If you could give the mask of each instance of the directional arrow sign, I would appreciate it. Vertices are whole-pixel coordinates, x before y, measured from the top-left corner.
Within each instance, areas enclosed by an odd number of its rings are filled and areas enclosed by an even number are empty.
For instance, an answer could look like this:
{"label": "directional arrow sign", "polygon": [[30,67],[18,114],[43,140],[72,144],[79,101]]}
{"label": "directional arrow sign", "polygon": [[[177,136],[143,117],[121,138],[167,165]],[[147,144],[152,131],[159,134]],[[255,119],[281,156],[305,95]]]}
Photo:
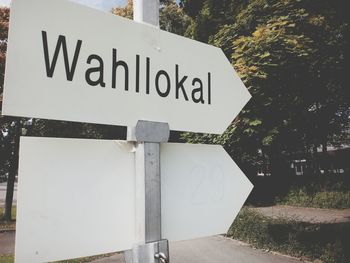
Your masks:
{"label": "directional arrow sign", "polygon": [[17,209],[15,255],[16,263],[39,262],[48,262],[107,253],[130,249],[137,241],[135,237],[135,196],[134,155],[132,145],[125,142],[115,141],[22,137],[20,144]]}
{"label": "directional arrow sign", "polygon": [[253,186],[243,173],[222,147],[218,145],[167,144],[162,144],[161,149],[161,173],[162,195],[162,237],[171,240],[183,240],[196,238],[218,234],[226,233],[245,201],[251,191]]}
{"label": "directional arrow sign", "polygon": [[[143,240],[138,240],[136,211],[135,186],[135,156],[132,144],[120,141],[21,137],[20,154],[15,257],[17,262],[46,262],[106,253],[130,249]],[[162,215],[162,237],[171,241],[188,239],[224,233],[226,232],[252,189],[252,185],[220,145],[163,144],[161,149]]]}
{"label": "directional arrow sign", "polygon": [[169,123],[171,130],[216,133],[222,133],[239,112],[251,96],[220,49],[172,34],[147,25],[141,24],[110,14],[101,12],[63,0],[12,0],[4,95],[3,114],[8,115],[117,125],[134,126],[138,120],[149,120]]}

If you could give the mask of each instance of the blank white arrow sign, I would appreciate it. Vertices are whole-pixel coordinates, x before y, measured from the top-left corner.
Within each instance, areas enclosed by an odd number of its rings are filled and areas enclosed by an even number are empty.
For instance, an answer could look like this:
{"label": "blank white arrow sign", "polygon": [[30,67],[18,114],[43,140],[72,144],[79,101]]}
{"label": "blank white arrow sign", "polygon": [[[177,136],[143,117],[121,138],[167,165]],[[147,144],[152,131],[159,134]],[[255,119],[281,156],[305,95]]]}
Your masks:
{"label": "blank white arrow sign", "polygon": [[172,240],[183,240],[213,235],[215,234],[226,233],[245,201],[253,187],[253,186],[240,169],[221,146],[217,145],[166,144],[161,145],[161,174],[162,196],[162,231],[163,237]]}

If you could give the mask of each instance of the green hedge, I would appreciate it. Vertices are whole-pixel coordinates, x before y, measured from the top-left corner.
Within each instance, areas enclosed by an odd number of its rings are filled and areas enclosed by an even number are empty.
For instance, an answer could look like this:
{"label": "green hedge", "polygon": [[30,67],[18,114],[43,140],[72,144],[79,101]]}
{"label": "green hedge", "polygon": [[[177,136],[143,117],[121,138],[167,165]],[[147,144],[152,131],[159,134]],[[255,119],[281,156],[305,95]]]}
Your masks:
{"label": "green hedge", "polygon": [[287,176],[265,177],[254,177],[252,180],[254,187],[246,203],[256,206],[260,206],[273,205],[277,203],[284,204],[310,207],[329,208],[334,208],[339,209],[350,208],[350,174],[345,175],[339,175],[307,176]]}
{"label": "green hedge", "polygon": [[286,196],[281,199],[277,198],[276,202],[280,204],[300,206],[309,207],[324,208],[328,208],[343,209],[350,208],[350,192],[329,191],[310,193],[304,187],[299,189],[294,189],[290,190]]}
{"label": "green hedge", "polygon": [[298,257],[306,257],[312,259],[320,259],[328,263],[346,263],[350,262],[350,256],[348,246],[350,243],[350,223],[332,224],[315,224],[299,222],[282,218],[278,219],[272,219],[264,216],[245,207],[239,214],[227,233],[230,237],[244,241],[255,247],[276,251]]}

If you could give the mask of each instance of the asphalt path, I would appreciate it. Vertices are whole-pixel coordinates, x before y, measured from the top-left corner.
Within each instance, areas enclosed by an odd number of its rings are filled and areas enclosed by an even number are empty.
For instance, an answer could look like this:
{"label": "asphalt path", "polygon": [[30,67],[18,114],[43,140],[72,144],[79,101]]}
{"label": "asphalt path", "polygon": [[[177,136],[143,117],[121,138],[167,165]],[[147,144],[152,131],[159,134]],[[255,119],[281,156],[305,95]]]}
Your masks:
{"label": "asphalt path", "polygon": [[3,254],[14,254],[15,235],[15,232],[13,231],[9,232],[0,232],[0,255]]}
{"label": "asphalt path", "polygon": [[[292,263],[303,262],[298,259],[282,255],[255,249],[244,243],[220,236],[211,237],[187,241],[177,242],[170,243],[170,262],[173,263],[249,263]],[[95,263],[124,263],[124,257],[120,254],[114,256],[93,261]]]}
{"label": "asphalt path", "polygon": [[[298,263],[302,262],[298,259],[283,255],[264,251],[252,248],[247,244],[221,236],[214,236],[200,239],[170,243],[170,249],[171,263],[240,263]],[[15,232],[13,231],[0,233],[0,254],[13,254],[14,250]],[[96,260],[91,262],[98,263],[124,263],[124,258],[122,254],[117,254],[113,256]]]}

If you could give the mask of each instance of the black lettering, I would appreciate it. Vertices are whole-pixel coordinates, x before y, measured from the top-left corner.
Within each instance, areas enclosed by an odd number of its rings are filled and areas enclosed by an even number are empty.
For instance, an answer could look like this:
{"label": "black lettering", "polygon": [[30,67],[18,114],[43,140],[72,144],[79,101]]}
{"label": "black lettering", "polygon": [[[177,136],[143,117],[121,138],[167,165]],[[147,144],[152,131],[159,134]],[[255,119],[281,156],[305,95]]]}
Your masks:
{"label": "black lettering", "polygon": [[211,102],[211,74],[212,73],[208,72],[208,103],[210,106]]}
{"label": "black lettering", "polygon": [[[98,61],[99,65],[100,66],[94,67],[92,67],[86,70],[85,77],[86,81],[89,85],[94,86],[100,85],[101,87],[105,87],[105,83],[103,79],[104,75],[104,63],[101,57],[97,55],[93,54],[88,57],[87,62],[89,64],[91,64],[92,60],[94,60]],[[99,73],[99,76],[97,80],[92,80],[91,75],[94,73]]]}
{"label": "black lettering", "polygon": [[[167,97],[169,95],[170,89],[170,78],[167,72],[163,70],[159,70],[156,76],[155,82],[157,93],[162,97]],[[167,87],[165,92],[162,92],[159,87],[159,79],[161,75],[165,76],[167,83]]]}
{"label": "black lettering", "polygon": [[188,101],[188,97],[185,90],[183,84],[184,86],[184,83],[188,77],[189,76],[184,76],[179,83],[179,67],[176,63],[176,99],[179,99],[179,90],[181,89],[183,95],[186,101]]}
{"label": "black lettering", "polygon": [[146,94],[149,94],[150,92],[150,59],[148,56],[146,59]]}
{"label": "black lettering", "polygon": [[[199,83],[199,87],[194,89],[193,88],[192,95],[192,99],[195,103],[199,103],[199,102],[203,104],[204,104],[203,93],[203,86],[202,81],[198,78],[194,78],[192,82],[192,84],[194,87],[196,83]],[[198,93],[200,94],[199,98],[196,98],[196,93]]]}
{"label": "black lettering", "polygon": [[135,81],[136,85],[136,92],[139,93],[139,89],[140,75],[140,56],[138,55],[136,55],[136,83]]}
{"label": "black lettering", "polygon": [[73,59],[72,64],[70,65],[68,57],[67,45],[66,42],[66,37],[62,35],[59,35],[54,53],[51,63],[50,62],[48,47],[47,35],[46,31],[42,31],[42,37],[44,53],[46,70],[47,77],[48,77],[52,78],[54,73],[59,53],[60,53],[61,47],[62,46],[63,51],[63,55],[65,67],[66,75],[68,81],[72,81],[74,76],[75,71],[82,43],[82,41],[78,39],[76,46]]}
{"label": "black lettering", "polygon": [[124,68],[125,76],[125,91],[128,91],[129,87],[129,73],[128,66],[126,62],[121,60],[118,61],[117,58],[117,50],[115,49],[113,49],[113,53],[112,78],[112,88],[116,89],[116,78],[117,68],[120,66]]}

